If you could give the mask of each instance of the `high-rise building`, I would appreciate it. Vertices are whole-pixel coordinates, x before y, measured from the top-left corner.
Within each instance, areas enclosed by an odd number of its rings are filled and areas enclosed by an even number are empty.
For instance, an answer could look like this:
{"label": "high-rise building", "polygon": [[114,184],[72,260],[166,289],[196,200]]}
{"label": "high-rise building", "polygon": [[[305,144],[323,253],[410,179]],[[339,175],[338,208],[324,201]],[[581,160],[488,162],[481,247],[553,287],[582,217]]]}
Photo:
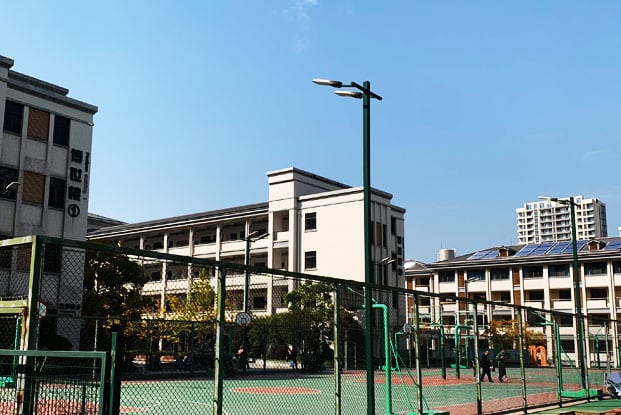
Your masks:
{"label": "high-rise building", "polygon": [[[516,209],[518,240],[520,244],[529,244],[545,242],[552,242],[571,239],[571,230],[570,209],[568,205],[553,201],[545,200],[540,200],[535,202],[526,202],[523,207]],[[606,204],[595,198],[585,198],[581,196],[574,196],[576,223],[577,239],[584,240],[607,237]]]}

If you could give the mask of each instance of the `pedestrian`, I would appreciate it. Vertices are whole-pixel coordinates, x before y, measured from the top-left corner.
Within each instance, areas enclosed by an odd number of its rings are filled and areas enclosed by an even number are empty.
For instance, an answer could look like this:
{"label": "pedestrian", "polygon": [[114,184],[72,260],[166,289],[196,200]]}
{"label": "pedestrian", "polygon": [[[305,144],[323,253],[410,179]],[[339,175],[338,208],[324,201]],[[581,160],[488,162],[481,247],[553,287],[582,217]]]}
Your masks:
{"label": "pedestrian", "polygon": [[506,369],[505,358],[505,354],[504,349],[500,351],[496,357],[498,370],[498,379],[500,382],[504,382],[508,380]]}
{"label": "pedestrian", "polygon": [[479,358],[480,374],[480,381],[483,382],[486,375],[487,375],[489,383],[493,383],[493,378],[492,380],[491,372],[494,368],[494,364],[493,360],[489,357],[489,350],[486,350],[483,355]]}
{"label": "pedestrian", "polygon": [[287,361],[289,362],[289,366],[293,369],[297,369],[297,351],[294,346],[293,347],[290,343],[288,346],[287,355]]}
{"label": "pedestrian", "polygon": [[248,363],[247,357],[247,353],[243,345],[241,345],[238,350],[237,355],[237,367],[238,371],[241,371],[245,376],[246,372]]}

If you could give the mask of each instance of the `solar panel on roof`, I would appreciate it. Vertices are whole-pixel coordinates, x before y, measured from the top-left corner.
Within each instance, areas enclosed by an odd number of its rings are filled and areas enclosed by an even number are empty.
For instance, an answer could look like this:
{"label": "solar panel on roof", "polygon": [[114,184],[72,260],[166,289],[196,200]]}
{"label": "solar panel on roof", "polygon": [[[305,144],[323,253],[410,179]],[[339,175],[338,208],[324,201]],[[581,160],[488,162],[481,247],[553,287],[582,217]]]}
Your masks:
{"label": "solar panel on roof", "polygon": [[480,259],[490,259],[495,258],[499,255],[499,251],[497,250],[490,250]]}
{"label": "solar panel on roof", "polygon": [[545,242],[547,243],[542,243],[538,246],[531,252],[529,256],[532,255],[543,255],[555,244],[551,242]]}
{"label": "solar panel on roof", "polygon": [[[577,251],[580,251],[587,243],[587,241],[583,240],[579,240],[581,241],[577,241]],[[564,253],[572,253],[573,249],[572,243],[570,242],[568,247],[567,247],[561,252]]]}
{"label": "solar panel on roof", "polygon": [[617,250],[621,249],[621,240],[614,240],[616,241],[611,241],[607,243],[603,250],[609,251],[613,250]]}
{"label": "solar panel on roof", "polygon": [[489,250],[479,251],[469,257],[468,260],[482,259],[483,258],[488,256],[486,255],[490,255],[493,253],[497,254],[488,258],[493,258],[497,256],[499,251],[491,249],[493,250]]}
{"label": "solar panel on roof", "polygon": [[564,242],[559,242],[554,245],[547,253],[547,255],[554,254],[561,254],[566,248],[571,246],[571,242],[569,241],[562,241]]}
{"label": "solar panel on roof", "polygon": [[529,244],[525,246],[519,251],[515,254],[516,257],[527,256],[535,249],[536,249],[539,244]]}

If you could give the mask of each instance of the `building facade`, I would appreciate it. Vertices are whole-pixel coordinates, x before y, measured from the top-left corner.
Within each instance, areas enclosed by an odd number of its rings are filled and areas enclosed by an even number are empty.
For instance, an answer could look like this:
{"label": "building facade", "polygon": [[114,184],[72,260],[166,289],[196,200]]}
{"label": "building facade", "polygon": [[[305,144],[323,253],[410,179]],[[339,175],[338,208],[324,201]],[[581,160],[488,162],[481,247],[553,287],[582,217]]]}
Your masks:
{"label": "building facade", "polygon": [[[245,246],[249,245],[250,265],[359,281],[364,281],[363,188],[350,186],[295,168],[267,172],[269,201],[265,202],[213,211],[151,221],[100,228],[89,233],[88,240],[102,241],[128,247],[236,263],[245,263]],[[404,209],[391,204],[392,195],[373,188],[371,195],[372,243],[372,260],[377,263],[388,258],[396,260],[386,267],[376,266],[376,281],[383,285],[404,287],[403,263],[404,245]],[[290,280],[271,281],[253,274],[249,289],[249,310],[254,314],[270,314],[286,310],[284,295],[295,288]],[[167,264],[158,264],[151,272],[151,281],[144,288],[144,294],[159,297],[159,303],[164,304],[166,294],[187,294],[192,280],[191,276],[174,276],[164,268]],[[243,291],[243,278],[239,278],[238,285],[233,290]],[[236,308],[242,309],[241,302]]]}
{"label": "building facade", "polygon": [[[11,59],[0,55],[0,213],[0,240],[29,235],[40,235],[78,240],[86,240],[93,117],[98,107],[68,97],[68,89],[11,70],[15,62]],[[50,314],[59,315],[54,324],[57,328],[55,334],[68,340],[75,349],[79,347],[80,324],[75,320],[64,320],[62,316],[79,314],[83,289],[83,270],[84,256],[81,251],[63,252],[59,247],[49,245],[44,250],[44,260],[39,307],[46,306]],[[30,246],[7,245],[0,246],[0,308],[4,307],[9,299],[29,299]]]}
{"label": "building facade", "polygon": [[[564,242],[532,244],[492,248],[430,264],[406,262],[406,283],[408,288],[459,297],[499,302],[570,313],[575,313],[576,307],[573,279],[573,258],[571,241]],[[609,348],[615,366],[619,361],[619,329],[616,324],[609,324],[607,334],[602,331],[602,321],[621,319],[621,237],[578,242],[578,257],[582,314],[586,316],[586,355],[590,364],[596,361],[606,362],[606,355],[596,339],[603,340],[605,333],[609,339]],[[440,322],[448,328],[447,333],[452,333],[452,328],[457,324],[465,324],[468,316],[473,316],[473,307],[448,299],[432,299],[426,306],[420,308],[423,319],[433,322]],[[558,322],[562,349],[573,359],[577,358],[577,339],[574,319],[562,317]],[[510,320],[516,318],[516,309],[509,307],[487,305],[478,309],[480,313],[478,322],[482,331],[491,320]],[[552,349],[552,332],[547,330],[548,348]]]}
{"label": "building facade", "polygon": [[[552,242],[571,239],[570,209],[568,205],[548,200],[542,200],[534,202],[526,202],[523,207],[516,209],[518,244],[531,244],[545,242]],[[606,204],[595,198],[585,198],[581,196],[574,196],[575,207],[577,238],[586,240],[590,238],[598,238],[607,237]]]}
{"label": "building facade", "polygon": [[98,107],[67,97],[68,89],[10,70],[14,61],[0,55],[0,114],[4,114],[0,121],[0,202],[0,238],[37,234],[56,237],[84,240],[86,235],[93,119]]}

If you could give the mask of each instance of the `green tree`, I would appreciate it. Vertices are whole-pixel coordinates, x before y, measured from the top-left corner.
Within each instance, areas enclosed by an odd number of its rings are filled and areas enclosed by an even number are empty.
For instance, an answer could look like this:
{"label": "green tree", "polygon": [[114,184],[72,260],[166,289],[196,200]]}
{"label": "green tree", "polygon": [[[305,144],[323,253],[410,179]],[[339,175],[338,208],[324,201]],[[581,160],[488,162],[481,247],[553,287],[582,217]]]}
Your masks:
{"label": "green tree", "polygon": [[113,321],[128,320],[140,318],[142,313],[152,307],[152,303],[147,296],[141,296],[141,290],[148,279],[140,265],[124,254],[104,250],[90,249],[86,253],[86,258],[84,280],[84,291],[82,307],[82,315],[89,317],[105,318],[104,326],[111,325]]}
{"label": "green tree", "polygon": [[187,351],[211,345],[215,336],[215,292],[210,283],[211,276],[206,269],[201,269],[197,278],[192,283],[188,296],[179,296],[173,295],[167,296],[168,311],[165,328],[162,332],[162,338],[183,351]]}

